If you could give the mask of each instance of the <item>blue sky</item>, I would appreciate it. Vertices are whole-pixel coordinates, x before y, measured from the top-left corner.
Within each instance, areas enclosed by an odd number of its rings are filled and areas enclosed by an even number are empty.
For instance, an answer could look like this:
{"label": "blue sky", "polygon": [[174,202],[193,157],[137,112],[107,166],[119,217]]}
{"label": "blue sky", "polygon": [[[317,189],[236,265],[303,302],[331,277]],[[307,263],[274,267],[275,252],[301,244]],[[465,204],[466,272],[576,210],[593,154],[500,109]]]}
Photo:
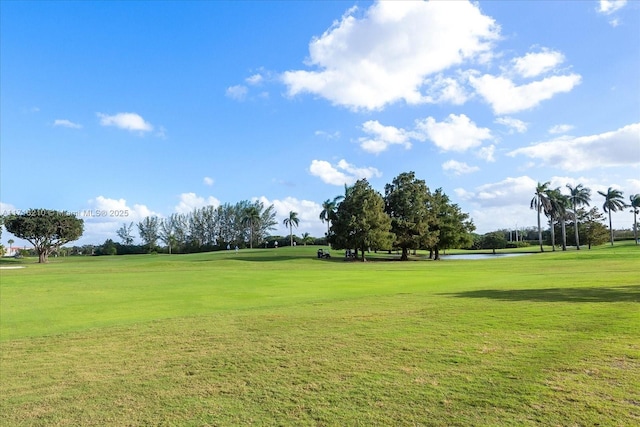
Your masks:
{"label": "blue sky", "polygon": [[[279,223],[293,209],[302,219],[296,232],[322,236],[326,228],[318,218],[322,201],[343,193],[345,185],[365,176],[380,193],[397,174],[411,170],[432,189],[441,188],[473,218],[479,232],[535,225],[536,215],[528,206],[537,182],[550,181],[555,188],[580,183],[592,189],[592,205],[601,206],[604,199],[596,193],[612,186],[628,196],[640,190],[640,1],[347,2],[230,2],[31,2],[1,1],[0,20],[0,208],[5,212],[39,208],[84,212],[128,210],[128,217],[85,218],[85,234],[78,244],[104,242],[123,222],[138,221],[148,215],[164,216],[206,205],[257,199],[276,206]],[[613,214],[614,228],[631,228],[633,216],[627,211]],[[275,233],[288,234],[282,225]]]}

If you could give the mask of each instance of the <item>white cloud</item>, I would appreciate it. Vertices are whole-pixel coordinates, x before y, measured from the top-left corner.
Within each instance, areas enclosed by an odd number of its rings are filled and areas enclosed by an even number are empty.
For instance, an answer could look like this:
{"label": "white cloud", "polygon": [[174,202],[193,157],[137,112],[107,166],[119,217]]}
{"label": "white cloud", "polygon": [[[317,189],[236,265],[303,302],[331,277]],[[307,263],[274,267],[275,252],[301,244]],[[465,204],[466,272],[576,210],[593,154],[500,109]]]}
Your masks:
{"label": "white cloud", "polygon": [[552,70],[558,65],[564,62],[564,56],[561,52],[544,49],[540,52],[534,53],[528,53],[524,56],[512,60],[513,68],[516,73],[525,78],[534,77]]}
{"label": "white cloud", "polygon": [[599,5],[598,12],[608,15],[611,14],[625,6],[628,0],[600,0]]}
{"label": "white cloud", "polygon": [[500,117],[496,118],[495,123],[501,124],[510,128],[510,133],[516,132],[521,133],[527,132],[528,124],[518,119],[513,118],[508,116],[503,116],[505,117]]}
{"label": "white cloud", "polygon": [[462,85],[460,78],[467,78],[463,75],[460,75],[459,78],[445,77],[440,74],[432,79],[426,79],[424,83],[426,90],[425,102],[438,104],[443,103],[450,103],[454,105],[461,105],[465,103],[470,96]]}
{"label": "white cloud", "polygon": [[72,122],[66,119],[56,119],[53,124],[53,126],[58,126],[70,128],[74,129],[78,129],[82,128],[82,125]]}
{"label": "white cloud", "polygon": [[[355,16],[358,8],[352,8],[337,22],[322,35],[312,40],[309,46],[310,54],[308,65],[317,69],[313,71],[296,70],[283,73],[282,80],[287,86],[290,97],[304,93],[316,94],[329,100],[334,104],[356,109],[380,109],[388,104],[403,100],[409,104],[418,104],[434,100],[421,92],[424,88],[429,92],[427,77],[468,61],[472,61],[491,52],[492,44],[499,36],[499,28],[493,19],[482,14],[478,6],[470,2],[412,2],[376,2],[359,17]],[[460,95],[452,81],[435,81],[435,84],[446,87],[441,98],[449,100],[461,100]]]}
{"label": "white cloud", "polygon": [[136,222],[141,220],[148,216],[160,216],[160,214],[152,211],[145,205],[135,204],[132,207],[128,205],[125,199],[113,199],[99,196],[88,201],[89,208],[81,210],[80,213],[84,213],[84,220],[93,220],[97,222],[115,222],[119,223],[126,222]]}
{"label": "white cloud", "polygon": [[422,132],[442,150],[463,152],[470,148],[476,147],[481,145],[483,140],[491,139],[492,135],[488,128],[480,128],[464,114],[458,115],[450,114],[445,121],[437,122],[432,116],[417,122],[417,129]]}
{"label": "white cloud", "polygon": [[298,227],[293,229],[293,233],[299,236],[306,232],[315,237],[323,237],[326,231],[326,225],[320,221],[319,216],[322,208],[321,205],[313,201],[306,200],[302,200],[292,197],[287,197],[281,200],[276,199],[270,200],[263,196],[257,199],[262,202],[265,206],[273,205],[276,211],[276,219],[278,223],[277,229],[275,233],[285,236],[289,236],[289,229],[282,224],[283,220],[288,216],[290,211],[297,212],[299,221]]}
{"label": "white cloud", "polygon": [[246,82],[251,85],[257,85],[261,83],[264,79],[264,78],[261,74],[257,73],[245,79]]}
{"label": "white cloud", "polygon": [[626,166],[640,166],[640,123],[635,123],[616,130],[595,135],[576,137],[562,137],[550,141],[537,143],[533,145],[508,152],[509,156],[524,155],[531,158],[542,160],[545,164],[570,171],[578,171],[596,168]]}
{"label": "white cloud", "polygon": [[209,186],[213,186],[215,181],[210,177],[204,177],[203,182],[205,185]]}
{"label": "white cloud", "polygon": [[574,126],[567,124],[560,124],[552,127],[547,131],[551,134],[562,134],[566,133],[570,131],[574,128]]}
{"label": "white cloud", "polygon": [[495,159],[496,160],[494,156],[495,152],[495,145],[491,144],[491,145],[483,147],[480,148],[477,153],[476,153],[478,157],[488,162],[495,162]]}
{"label": "white cloud", "polygon": [[101,113],[97,113],[97,115],[100,119],[100,124],[103,126],[112,126],[131,131],[147,132],[153,130],[153,126],[136,113],[118,113],[112,116]]}
{"label": "white cloud", "polygon": [[454,160],[450,160],[442,164],[442,169],[445,171],[450,171],[456,175],[459,175],[471,173],[478,171],[481,168],[474,166],[470,166],[463,162],[459,162]]}
{"label": "white cloud", "polygon": [[363,123],[362,130],[371,136],[367,137],[360,137],[359,140],[361,148],[368,152],[377,154],[386,150],[391,145],[402,145],[407,149],[411,148],[411,134],[403,129],[392,126],[384,126],[377,121],[371,120]]}
{"label": "white cloud", "polygon": [[372,167],[359,168],[347,162],[344,159],[339,161],[337,165],[333,165],[327,161],[319,160],[313,160],[309,168],[311,175],[319,177],[324,182],[328,184],[340,186],[345,185],[350,185],[354,183],[359,179],[365,178],[378,177],[382,176],[381,172]]}
{"label": "white cloud", "polygon": [[324,137],[325,138],[331,140],[339,139],[341,135],[340,131],[330,132],[320,130],[316,130],[314,134],[316,136]]}
{"label": "white cloud", "polygon": [[219,207],[220,202],[216,197],[210,196],[207,198],[199,196],[192,192],[180,194],[179,198],[180,200],[179,204],[175,206],[175,212],[183,214],[191,213],[194,209],[209,206]]}
{"label": "white cloud", "polygon": [[242,85],[234,85],[236,86],[231,86],[227,88],[226,92],[226,96],[235,100],[240,101],[241,101],[245,99],[248,93],[248,89],[246,86]]}
{"label": "white cloud", "polygon": [[568,92],[581,82],[581,75],[575,74],[552,76],[536,81],[518,86],[513,81],[506,77],[486,74],[480,77],[470,76],[469,82],[484,99],[489,103],[496,114],[509,114],[530,109],[560,93]]}

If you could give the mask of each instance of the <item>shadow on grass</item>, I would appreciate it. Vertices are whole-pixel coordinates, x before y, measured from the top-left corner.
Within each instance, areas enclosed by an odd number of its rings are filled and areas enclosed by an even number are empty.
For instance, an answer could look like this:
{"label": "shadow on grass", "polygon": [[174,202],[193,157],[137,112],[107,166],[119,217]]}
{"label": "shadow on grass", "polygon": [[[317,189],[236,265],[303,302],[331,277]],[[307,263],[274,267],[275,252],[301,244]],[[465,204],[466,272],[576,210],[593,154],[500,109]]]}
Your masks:
{"label": "shadow on grass", "polygon": [[442,294],[459,298],[485,298],[509,301],[561,302],[640,302],[640,285],[628,285],[630,286],[606,287],[559,288],[530,289],[516,290],[485,290],[469,291],[456,293]]}

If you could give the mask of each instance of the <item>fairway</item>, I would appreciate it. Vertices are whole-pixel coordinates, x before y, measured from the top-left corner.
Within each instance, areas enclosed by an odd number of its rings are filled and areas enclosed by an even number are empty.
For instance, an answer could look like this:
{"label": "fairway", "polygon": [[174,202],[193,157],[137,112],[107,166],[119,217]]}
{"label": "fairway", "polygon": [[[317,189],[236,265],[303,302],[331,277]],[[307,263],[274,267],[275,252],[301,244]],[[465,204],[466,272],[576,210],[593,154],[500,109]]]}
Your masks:
{"label": "fairway", "polygon": [[344,262],[336,252],[330,260],[316,259],[316,247],[244,250],[185,255],[155,255],[55,258],[46,266],[31,260],[2,260],[1,267],[24,265],[25,269],[0,269],[0,426],[211,425],[362,425],[488,426],[505,425],[585,425],[622,426],[640,424],[640,247],[628,243],[585,250],[535,254],[494,259],[431,261],[419,258],[406,262],[385,260],[386,254],[371,254],[370,262]]}

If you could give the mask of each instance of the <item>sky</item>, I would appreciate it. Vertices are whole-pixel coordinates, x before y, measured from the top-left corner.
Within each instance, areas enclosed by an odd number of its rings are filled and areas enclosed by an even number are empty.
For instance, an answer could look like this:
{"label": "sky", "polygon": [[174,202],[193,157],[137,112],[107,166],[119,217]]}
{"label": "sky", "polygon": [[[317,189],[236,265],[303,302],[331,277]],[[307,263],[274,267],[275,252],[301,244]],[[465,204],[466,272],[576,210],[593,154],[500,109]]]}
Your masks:
{"label": "sky", "polygon": [[[327,227],[319,219],[322,202],[344,193],[344,186],[365,177],[379,193],[400,173],[412,171],[433,190],[440,188],[474,220],[478,233],[535,226],[537,213],[529,208],[537,183],[550,181],[552,187],[581,184],[592,190],[592,206],[601,207],[605,199],[596,192],[612,187],[623,191],[625,200],[640,191],[640,1],[389,1],[385,2],[341,1],[48,2],[3,0],[0,6],[0,210],[6,214],[39,207],[78,213],[85,221],[85,234],[76,244],[102,244],[122,225],[154,214],[163,218],[175,212],[185,213],[202,206],[256,200],[275,207],[279,225],[273,234],[289,235],[281,221],[293,210],[301,218],[295,233],[322,237]],[[612,214],[615,229],[632,228],[633,215],[627,210]],[[13,236],[3,232],[2,243]]]}

